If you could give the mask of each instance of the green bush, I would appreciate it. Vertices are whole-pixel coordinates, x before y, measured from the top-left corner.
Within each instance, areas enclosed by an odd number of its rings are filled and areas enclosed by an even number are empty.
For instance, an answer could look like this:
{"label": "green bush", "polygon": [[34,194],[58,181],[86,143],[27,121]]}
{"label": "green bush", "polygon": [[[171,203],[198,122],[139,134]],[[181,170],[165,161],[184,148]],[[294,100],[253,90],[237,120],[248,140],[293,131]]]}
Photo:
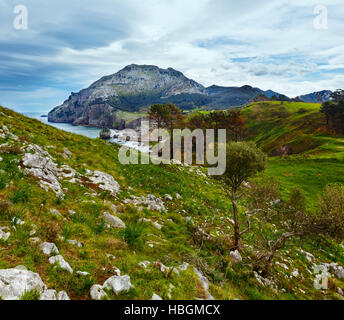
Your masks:
{"label": "green bush", "polygon": [[131,223],[127,225],[126,229],[123,230],[122,235],[124,239],[129,246],[135,246],[140,244],[142,240],[142,236],[145,229],[145,226],[141,223]]}
{"label": "green bush", "polygon": [[36,289],[34,289],[30,291],[25,291],[24,293],[20,298],[20,300],[40,300],[40,294],[38,290]]}

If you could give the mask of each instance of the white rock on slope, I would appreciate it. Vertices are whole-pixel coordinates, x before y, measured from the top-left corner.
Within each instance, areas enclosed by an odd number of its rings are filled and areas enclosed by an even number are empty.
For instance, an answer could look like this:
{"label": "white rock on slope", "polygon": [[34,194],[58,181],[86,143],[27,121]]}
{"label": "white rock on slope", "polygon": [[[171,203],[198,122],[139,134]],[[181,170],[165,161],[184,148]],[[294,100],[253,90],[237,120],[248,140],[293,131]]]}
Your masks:
{"label": "white rock on slope", "polygon": [[26,149],[27,153],[24,154],[22,161],[24,167],[26,168],[24,172],[27,174],[31,174],[40,180],[40,184],[53,190],[58,195],[62,194],[62,190],[60,182],[58,180],[59,170],[56,163],[53,160],[49,153],[45,151],[40,147],[36,145],[31,145]]}
{"label": "white rock on slope", "polygon": [[99,285],[93,285],[90,290],[90,297],[94,300],[101,300],[105,299],[107,295],[103,289],[103,286]]}
{"label": "white rock on slope", "polygon": [[30,271],[21,269],[13,268],[15,269],[6,269],[0,270],[0,295],[3,300],[19,300],[22,295],[26,292],[31,291],[35,289],[41,293],[46,290],[46,287],[39,275]]}
{"label": "white rock on slope", "polygon": [[39,248],[45,255],[50,256],[54,254],[57,255],[59,254],[59,251],[55,244],[53,243],[43,242],[45,243],[40,244]]}
{"label": "white rock on slope", "polygon": [[110,214],[106,212],[105,211],[104,216],[105,221],[110,227],[117,228],[125,229],[126,227],[125,223],[119,218]]}
{"label": "white rock on slope", "polygon": [[234,263],[241,263],[242,261],[242,257],[239,251],[237,250],[233,251],[231,251],[230,254],[231,258]]}
{"label": "white rock on slope", "polygon": [[122,292],[124,291],[126,292],[130,290],[133,286],[130,281],[130,277],[127,275],[123,275],[125,276],[114,276],[110,278],[104,282],[103,288],[110,290],[111,290],[117,295]]}
{"label": "white rock on slope", "polygon": [[49,258],[49,262],[50,264],[54,264],[57,263],[60,267],[61,268],[67,271],[72,274],[73,273],[73,269],[71,267],[64,259],[61,255],[57,255],[59,256],[54,256]]}
{"label": "white rock on slope", "polygon": [[5,232],[8,231],[8,228],[4,227],[5,228],[0,228],[0,240],[7,241],[11,234],[10,232]]}
{"label": "white rock on slope", "polygon": [[[90,291],[90,295],[93,300],[101,300],[106,299],[107,295],[104,289],[113,291],[116,295],[120,294],[122,292],[126,292],[130,290],[130,289],[134,287],[131,283],[130,280],[130,276],[126,275],[122,276],[117,275],[111,277],[105,281],[103,285],[93,285]],[[116,272],[118,275],[118,268]]]}
{"label": "white rock on slope", "polygon": [[155,195],[147,195],[146,197],[142,196],[140,197],[132,196],[132,199],[126,199],[123,203],[132,204],[136,206],[142,205],[145,206],[150,210],[153,211],[166,212],[166,209],[163,200],[154,196]]}
{"label": "white rock on slope", "polygon": [[88,170],[88,179],[93,183],[98,185],[100,189],[111,192],[111,193],[114,197],[120,190],[120,186],[119,185],[114,179],[111,175],[104,173],[100,171],[96,171],[92,172],[93,171]]}
{"label": "white rock on slope", "polygon": [[194,271],[198,278],[204,290],[206,296],[206,300],[215,300],[213,296],[209,293],[209,280],[203,275],[202,274],[198,269],[194,268]]}

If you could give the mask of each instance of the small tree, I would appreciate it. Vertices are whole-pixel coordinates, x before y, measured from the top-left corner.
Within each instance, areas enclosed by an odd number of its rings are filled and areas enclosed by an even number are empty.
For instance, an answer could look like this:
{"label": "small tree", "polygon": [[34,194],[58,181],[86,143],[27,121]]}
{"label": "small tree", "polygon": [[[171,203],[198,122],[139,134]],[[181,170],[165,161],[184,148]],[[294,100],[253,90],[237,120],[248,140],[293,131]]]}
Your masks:
{"label": "small tree", "polygon": [[319,200],[319,210],[315,212],[309,212],[306,208],[306,199],[301,189],[295,188],[291,191],[289,200],[285,203],[282,203],[276,210],[279,214],[274,216],[280,221],[274,221],[280,228],[280,232],[276,233],[276,239],[269,239],[266,243],[267,247],[267,251],[259,255],[255,265],[255,269],[259,268],[260,263],[264,263],[264,271],[268,273],[272,261],[278,251],[284,247],[289,240],[296,238],[304,239],[307,235],[316,234],[320,234],[325,235],[340,241],[344,240],[344,186],[340,185],[328,186]]}
{"label": "small tree", "polygon": [[232,205],[234,217],[234,227],[235,249],[240,249],[240,239],[243,234],[250,230],[250,223],[248,219],[248,227],[241,232],[240,227],[239,215],[237,201],[240,197],[238,193],[239,189],[246,180],[264,170],[266,166],[267,157],[261,150],[257,148],[255,144],[248,142],[232,142],[227,145],[226,157],[227,155],[226,164],[226,170],[223,176],[221,177],[229,189]]}

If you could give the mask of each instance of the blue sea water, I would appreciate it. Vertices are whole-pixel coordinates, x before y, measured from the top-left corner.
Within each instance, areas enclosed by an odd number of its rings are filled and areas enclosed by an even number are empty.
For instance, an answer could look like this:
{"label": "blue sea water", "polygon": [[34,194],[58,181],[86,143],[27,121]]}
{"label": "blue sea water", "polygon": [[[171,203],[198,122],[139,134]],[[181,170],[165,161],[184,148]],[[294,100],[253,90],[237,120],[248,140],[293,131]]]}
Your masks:
{"label": "blue sea water", "polygon": [[54,123],[48,122],[48,118],[46,117],[42,117],[42,113],[39,113],[27,112],[22,114],[28,117],[37,119],[43,122],[44,123],[52,126],[65,131],[86,136],[90,138],[98,138],[101,129],[93,127],[75,126],[71,124],[65,123]]}

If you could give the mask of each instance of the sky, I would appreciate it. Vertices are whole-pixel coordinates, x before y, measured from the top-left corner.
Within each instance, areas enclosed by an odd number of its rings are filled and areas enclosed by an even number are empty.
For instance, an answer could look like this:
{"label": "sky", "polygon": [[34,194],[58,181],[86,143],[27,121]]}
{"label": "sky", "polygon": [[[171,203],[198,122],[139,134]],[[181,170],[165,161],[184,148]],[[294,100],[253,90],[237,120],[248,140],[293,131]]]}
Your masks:
{"label": "sky", "polygon": [[[188,77],[204,85],[241,86],[246,84],[266,90],[270,89],[292,97],[320,90],[344,88],[344,0],[235,0],[81,0],[0,0],[0,104],[22,112],[47,112],[67,99],[71,92],[78,92],[103,76],[115,73],[129,64],[150,64],[165,68],[171,67],[182,72]],[[27,10],[27,28],[23,29],[24,21],[17,19],[22,12],[14,11],[17,5],[23,5]]]}

